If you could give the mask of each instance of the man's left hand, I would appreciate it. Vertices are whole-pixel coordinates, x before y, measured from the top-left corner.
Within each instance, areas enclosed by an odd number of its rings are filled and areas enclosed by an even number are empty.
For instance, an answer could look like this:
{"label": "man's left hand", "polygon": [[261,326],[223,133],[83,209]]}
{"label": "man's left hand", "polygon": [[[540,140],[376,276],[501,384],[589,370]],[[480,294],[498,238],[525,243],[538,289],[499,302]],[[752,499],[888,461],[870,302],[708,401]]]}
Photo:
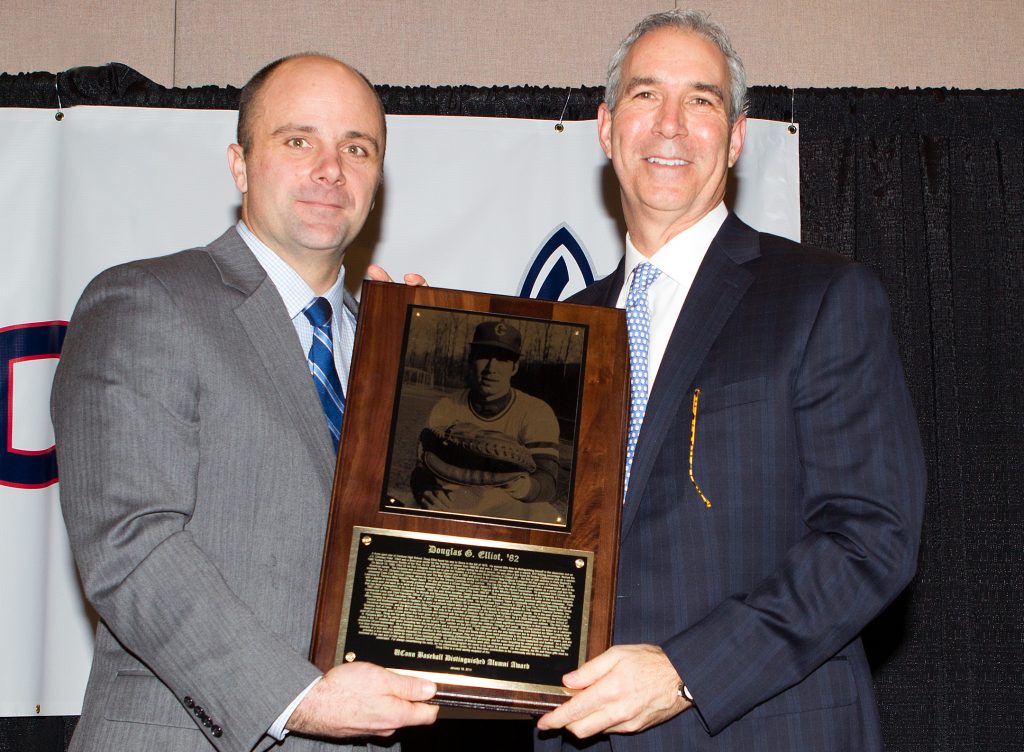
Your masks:
{"label": "man's left hand", "polygon": [[679,695],[681,680],[679,675],[661,648],[653,645],[616,645],[562,678],[564,685],[577,693],[561,706],[538,719],[537,727],[542,730],[565,728],[580,739],[602,733],[636,733],[663,722],[692,706],[691,702]]}
{"label": "man's left hand", "polygon": [[[394,282],[389,273],[380,266],[376,264],[370,264],[367,270],[367,277],[375,281],[384,282]],[[425,278],[421,275],[414,273],[408,273],[403,276],[404,283],[411,286],[428,286]]]}

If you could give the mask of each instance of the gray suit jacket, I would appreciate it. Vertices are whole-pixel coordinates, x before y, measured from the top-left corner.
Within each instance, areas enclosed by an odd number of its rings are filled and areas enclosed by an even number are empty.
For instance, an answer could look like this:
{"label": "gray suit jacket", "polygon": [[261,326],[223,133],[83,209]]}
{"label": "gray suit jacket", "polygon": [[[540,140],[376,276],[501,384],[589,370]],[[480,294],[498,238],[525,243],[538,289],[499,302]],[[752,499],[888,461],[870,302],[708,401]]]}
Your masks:
{"label": "gray suit jacket", "polygon": [[[86,289],[72,318],[53,386],[52,411],[59,453],[61,504],[85,592],[100,616],[93,666],[72,750],[248,750],[272,745],[265,732],[280,713],[319,673],[307,660],[335,458],[320,404],[301,347],[277,289],[233,228],[206,247],[116,267],[99,275]],[[286,750],[328,746],[292,735],[283,743]]]}

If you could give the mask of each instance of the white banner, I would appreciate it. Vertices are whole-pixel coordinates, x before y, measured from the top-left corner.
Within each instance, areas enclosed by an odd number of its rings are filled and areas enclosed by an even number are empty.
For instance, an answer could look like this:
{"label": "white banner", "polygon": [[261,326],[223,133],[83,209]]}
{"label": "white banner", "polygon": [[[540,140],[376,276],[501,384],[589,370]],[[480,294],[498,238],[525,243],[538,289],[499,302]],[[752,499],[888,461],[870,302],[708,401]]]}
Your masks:
{"label": "white banner", "polygon": [[[96,273],[113,264],[207,243],[235,221],[240,201],[226,166],[226,146],[234,140],[235,112],[96,107],[71,108],[61,123],[47,110],[0,109],[0,401],[3,444],[0,462],[0,715],[78,715],[88,672],[95,618],[81,596],[58,504],[52,430],[48,409],[49,391],[67,320],[84,286]],[[385,181],[367,228],[345,259],[351,287],[372,259],[396,277],[409,270],[424,274],[432,285],[506,294],[563,297],[611,271],[622,255],[623,231],[614,176],[597,142],[596,121],[570,122],[558,133],[550,121],[389,115]],[[788,132],[788,123],[749,122],[746,148],[735,170],[734,208],[741,217],[758,228],[799,240],[798,137]]]}

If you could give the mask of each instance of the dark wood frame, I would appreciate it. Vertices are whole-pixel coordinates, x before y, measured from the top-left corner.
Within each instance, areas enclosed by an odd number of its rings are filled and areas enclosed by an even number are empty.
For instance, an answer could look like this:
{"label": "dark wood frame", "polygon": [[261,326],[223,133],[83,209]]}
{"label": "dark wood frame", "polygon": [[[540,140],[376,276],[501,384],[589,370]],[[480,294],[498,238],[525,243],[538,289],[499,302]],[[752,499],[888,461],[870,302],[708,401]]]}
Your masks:
{"label": "dark wood frame", "polygon": [[[354,387],[348,397],[325,546],[310,659],[325,672],[335,664],[355,527],[365,527],[475,539],[484,545],[501,543],[593,553],[589,601],[585,615],[585,661],[606,650],[611,641],[628,412],[628,359],[624,313],[620,310],[444,289],[365,282],[350,378]],[[577,417],[571,528],[565,529],[538,528],[425,516],[389,513],[380,509],[400,377],[408,306],[424,306],[586,325],[588,332],[582,372],[582,397]],[[436,702],[446,705],[537,713],[553,708],[568,698],[557,677],[540,691],[469,685],[460,677],[459,683],[447,684],[441,678]]]}

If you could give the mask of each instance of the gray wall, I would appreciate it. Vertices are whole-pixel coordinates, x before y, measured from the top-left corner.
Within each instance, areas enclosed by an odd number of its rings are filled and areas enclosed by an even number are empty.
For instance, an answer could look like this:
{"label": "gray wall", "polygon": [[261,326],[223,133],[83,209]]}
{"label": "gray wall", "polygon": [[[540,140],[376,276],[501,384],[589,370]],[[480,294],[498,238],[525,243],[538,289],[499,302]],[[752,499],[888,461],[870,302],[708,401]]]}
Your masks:
{"label": "gray wall", "polygon": [[[135,0],[131,3],[108,0],[3,0],[4,33],[0,50],[0,72],[59,71],[73,66],[123,62],[163,85],[241,84],[264,63],[291,52],[314,50],[336,54],[360,68],[373,82],[401,85],[471,84],[594,85],[602,82],[607,59],[617,42],[643,14],[669,6],[668,0],[521,0],[486,4],[476,0],[295,0],[286,3],[269,0]],[[1020,45],[1024,37],[1024,0],[705,0],[700,5],[726,26],[746,63],[751,83],[811,87],[891,87],[1024,88],[1024,65],[1020,65]]]}

